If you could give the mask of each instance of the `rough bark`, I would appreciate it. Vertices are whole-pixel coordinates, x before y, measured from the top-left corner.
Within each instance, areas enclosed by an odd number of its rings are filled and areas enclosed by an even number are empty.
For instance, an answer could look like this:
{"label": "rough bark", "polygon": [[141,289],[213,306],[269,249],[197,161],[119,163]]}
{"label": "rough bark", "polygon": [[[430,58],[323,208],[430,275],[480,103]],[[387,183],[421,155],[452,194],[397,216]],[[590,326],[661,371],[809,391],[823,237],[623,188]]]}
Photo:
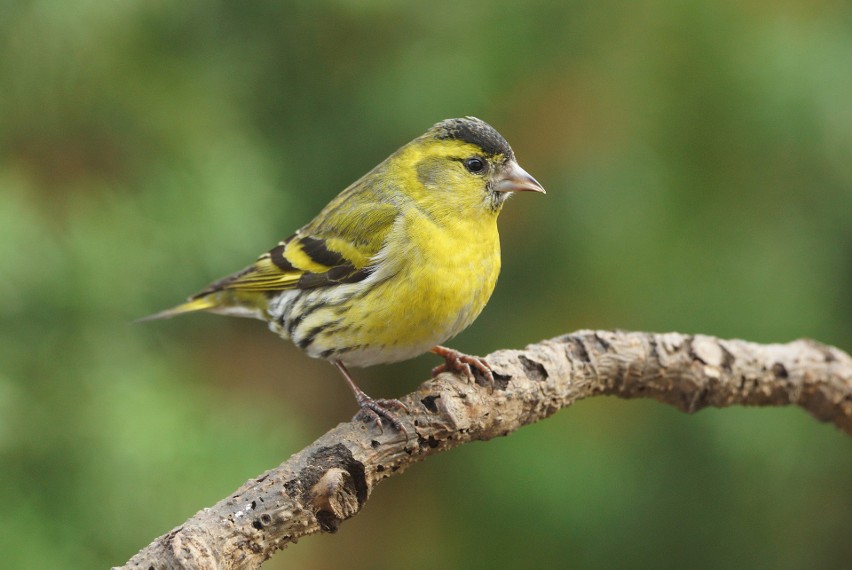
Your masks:
{"label": "rough bark", "polygon": [[431,455],[474,440],[488,440],[547,417],[581,399],[602,394],[627,398],[652,398],[691,413],[706,407],[799,405],[820,421],[831,422],[852,436],[852,358],[839,349],[808,340],[766,345],[699,335],[636,333],[616,331],[582,331],[528,346],[525,350],[501,350],[486,357],[494,369],[496,382],[493,390],[446,373],[422,384],[417,391],[402,398],[409,411],[397,413],[406,428],[407,435],[386,426],[383,432],[371,421],[356,420],[339,425],[277,467],[248,482],[218,504],[201,511],[139,552],[122,568],[143,569],[188,568],[221,569],[257,569],[271,554],[304,536],[322,531],[334,532],[342,521],[358,513],[378,482]]}

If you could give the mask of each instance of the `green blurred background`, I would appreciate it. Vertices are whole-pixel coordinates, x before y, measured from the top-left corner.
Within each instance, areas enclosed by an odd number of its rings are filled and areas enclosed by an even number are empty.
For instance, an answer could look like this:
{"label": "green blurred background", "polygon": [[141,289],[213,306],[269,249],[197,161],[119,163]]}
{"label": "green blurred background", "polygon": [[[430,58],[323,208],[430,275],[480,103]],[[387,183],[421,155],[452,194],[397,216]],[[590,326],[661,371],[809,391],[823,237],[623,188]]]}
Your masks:
{"label": "green blurred background", "polygon": [[[480,355],[584,328],[695,332],[773,343],[809,336],[848,350],[852,347],[852,6],[845,1],[445,2],[398,3],[385,0],[214,2],[7,2],[0,3],[0,498],[0,549],[9,568],[95,568],[122,563],[149,541],[282,460],[355,412],[354,401],[333,367],[306,357],[257,322],[203,315],[143,325],[130,323],[241,267],[311,218],[336,192],[439,119],[472,114],[491,122],[510,140],[523,166],[544,184],[549,194],[514,198],[500,216],[505,266],[495,294],[479,321],[452,344]],[[273,558],[266,567],[435,568],[566,566],[578,568],[838,568],[852,558],[852,441],[832,426],[817,423],[799,409],[712,409],[690,417],[653,402],[597,398],[505,438],[438,456],[381,486],[362,513],[334,535],[311,537]],[[437,361],[423,356],[407,363],[356,371],[362,385],[374,396],[396,396],[411,391]]]}

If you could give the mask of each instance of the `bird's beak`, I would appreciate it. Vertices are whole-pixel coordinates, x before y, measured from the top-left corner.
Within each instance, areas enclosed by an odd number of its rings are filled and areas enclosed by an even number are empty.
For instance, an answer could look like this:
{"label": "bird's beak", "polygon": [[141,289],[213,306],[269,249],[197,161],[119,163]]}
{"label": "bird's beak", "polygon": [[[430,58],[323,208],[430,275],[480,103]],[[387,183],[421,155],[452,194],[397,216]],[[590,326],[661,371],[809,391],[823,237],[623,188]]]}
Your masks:
{"label": "bird's beak", "polygon": [[542,193],[546,193],[541,184],[522,168],[513,159],[506,163],[497,179],[494,187],[494,191],[499,192],[518,192],[529,191]]}

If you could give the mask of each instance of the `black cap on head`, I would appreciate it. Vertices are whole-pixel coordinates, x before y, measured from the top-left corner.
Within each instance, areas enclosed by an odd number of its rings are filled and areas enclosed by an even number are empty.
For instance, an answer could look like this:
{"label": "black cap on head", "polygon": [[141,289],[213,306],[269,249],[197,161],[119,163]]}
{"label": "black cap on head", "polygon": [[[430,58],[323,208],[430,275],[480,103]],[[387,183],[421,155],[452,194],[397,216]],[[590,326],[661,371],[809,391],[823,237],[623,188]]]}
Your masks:
{"label": "black cap on head", "polygon": [[445,120],[438,123],[430,129],[437,139],[451,139],[458,140],[476,145],[489,155],[503,154],[510,159],[514,158],[513,152],[507,141],[490,125],[475,117],[466,117]]}

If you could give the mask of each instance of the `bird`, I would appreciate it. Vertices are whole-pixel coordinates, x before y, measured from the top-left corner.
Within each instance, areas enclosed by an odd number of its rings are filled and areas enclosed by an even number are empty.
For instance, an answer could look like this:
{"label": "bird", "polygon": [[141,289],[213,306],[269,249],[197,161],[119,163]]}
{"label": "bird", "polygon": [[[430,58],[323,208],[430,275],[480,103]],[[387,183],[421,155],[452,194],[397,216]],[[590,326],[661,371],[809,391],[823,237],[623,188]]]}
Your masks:
{"label": "bird", "polygon": [[308,356],[326,360],[335,365],[354,394],[360,409],[380,425],[383,418],[402,431],[402,424],[393,410],[406,408],[398,399],[372,399],[355,382],[347,369],[403,361],[431,351],[445,360],[432,370],[433,376],[445,370],[463,374],[473,381],[472,366],[493,386],[492,369],[483,358],[465,354],[442,345],[470,325],[483,310],[495,287],[501,263],[497,218],[508,197],[517,192],[546,193],[542,185],[519,165],[510,144],[490,124],[472,116],[442,120],[399,149],[337,195],[313,219],[242,270],[214,282],[179,305],[138,320],[148,321],[201,311],[230,316],[250,317],[266,321],[271,331],[292,342]]}

